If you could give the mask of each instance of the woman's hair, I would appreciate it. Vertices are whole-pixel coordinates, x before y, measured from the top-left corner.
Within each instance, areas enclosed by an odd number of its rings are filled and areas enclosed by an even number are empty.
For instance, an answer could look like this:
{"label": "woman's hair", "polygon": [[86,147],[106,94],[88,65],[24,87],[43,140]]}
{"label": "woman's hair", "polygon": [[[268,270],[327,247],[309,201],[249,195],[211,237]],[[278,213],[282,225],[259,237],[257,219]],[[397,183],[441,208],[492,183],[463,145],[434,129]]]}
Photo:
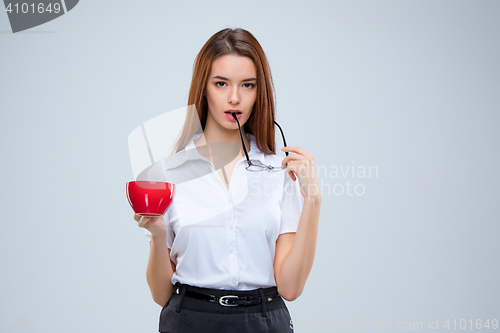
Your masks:
{"label": "woman's hair", "polygon": [[228,55],[246,56],[252,59],[255,65],[257,74],[257,97],[251,115],[243,127],[245,133],[253,134],[258,148],[265,154],[275,154],[275,126],[273,122],[275,118],[275,92],[269,65],[262,47],[254,36],[249,32],[241,28],[234,29],[226,28],[216,33],[207,41],[198,54],[195,61],[188,101],[188,105],[194,107],[188,107],[188,111],[184,126],[174,151],[177,152],[186,146],[196,132],[198,121],[195,117],[199,119],[203,131],[206,124],[208,109],[208,105],[206,97],[206,88],[213,61],[221,56]]}

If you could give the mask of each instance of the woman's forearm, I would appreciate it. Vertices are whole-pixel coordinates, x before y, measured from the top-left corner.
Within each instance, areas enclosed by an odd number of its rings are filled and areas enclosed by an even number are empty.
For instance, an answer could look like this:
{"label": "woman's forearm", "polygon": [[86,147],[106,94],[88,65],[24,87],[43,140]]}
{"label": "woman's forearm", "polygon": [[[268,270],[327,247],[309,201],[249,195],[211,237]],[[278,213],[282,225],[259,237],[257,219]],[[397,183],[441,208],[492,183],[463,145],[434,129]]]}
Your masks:
{"label": "woman's forearm", "polygon": [[150,251],[146,274],[147,281],[154,301],[158,304],[163,307],[171,296],[173,292],[174,288],[171,282],[173,271],[170,261],[168,249],[165,238],[161,237],[151,236]]}

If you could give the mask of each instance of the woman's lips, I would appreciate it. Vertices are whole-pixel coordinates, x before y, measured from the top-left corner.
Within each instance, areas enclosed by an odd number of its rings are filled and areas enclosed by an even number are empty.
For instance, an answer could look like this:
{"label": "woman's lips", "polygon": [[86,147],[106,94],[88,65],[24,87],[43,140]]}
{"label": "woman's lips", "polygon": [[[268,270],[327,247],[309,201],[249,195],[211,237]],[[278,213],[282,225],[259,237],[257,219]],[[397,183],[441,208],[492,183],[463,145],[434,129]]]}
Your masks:
{"label": "woman's lips", "polygon": [[[230,113],[232,112],[225,112],[226,117],[231,120],[234,121],[235,121],[235,120],[232,114]],[[241,116],[241,113],[237,113],[237,119],[239,120]]]}

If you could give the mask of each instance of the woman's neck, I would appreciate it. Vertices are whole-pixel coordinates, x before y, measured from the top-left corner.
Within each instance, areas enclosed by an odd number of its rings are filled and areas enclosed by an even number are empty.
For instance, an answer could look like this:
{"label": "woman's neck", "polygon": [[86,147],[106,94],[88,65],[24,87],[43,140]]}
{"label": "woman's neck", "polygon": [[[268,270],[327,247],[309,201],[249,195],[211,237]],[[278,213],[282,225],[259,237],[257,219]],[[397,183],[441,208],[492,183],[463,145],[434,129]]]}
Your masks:
{"label": "woman's neck", "polygon": [[[233,130],[224,128],[214,121],[210,121],[207,119],[206,125],[202,135],[196,140],[195,144],[198,148],[199,146],[208,145],[210,149],[210,142],[224,142],[233,143],[240,147],[240,152],[241,156],[244,156],[240,133],[238,129]],[[250,143],[245,132],[242,126],[243,139],[244,139],[246,148],[248,152],[251,150]]]}

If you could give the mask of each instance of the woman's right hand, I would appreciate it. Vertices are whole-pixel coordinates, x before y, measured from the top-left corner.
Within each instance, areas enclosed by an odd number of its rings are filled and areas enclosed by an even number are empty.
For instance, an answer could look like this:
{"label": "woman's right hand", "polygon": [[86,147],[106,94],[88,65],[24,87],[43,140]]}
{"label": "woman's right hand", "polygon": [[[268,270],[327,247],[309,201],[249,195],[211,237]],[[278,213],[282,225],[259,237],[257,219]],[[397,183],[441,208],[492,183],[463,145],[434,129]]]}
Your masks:
{"label": "woman's right hand", "polygon": [[138,222],[138,226],[146,229],[150,232],[152,236],[156,236],[165,238],[166,236],[166,226],[164,222],[163,216],[150,217],[146,217],[135,214],[134,219]]}

